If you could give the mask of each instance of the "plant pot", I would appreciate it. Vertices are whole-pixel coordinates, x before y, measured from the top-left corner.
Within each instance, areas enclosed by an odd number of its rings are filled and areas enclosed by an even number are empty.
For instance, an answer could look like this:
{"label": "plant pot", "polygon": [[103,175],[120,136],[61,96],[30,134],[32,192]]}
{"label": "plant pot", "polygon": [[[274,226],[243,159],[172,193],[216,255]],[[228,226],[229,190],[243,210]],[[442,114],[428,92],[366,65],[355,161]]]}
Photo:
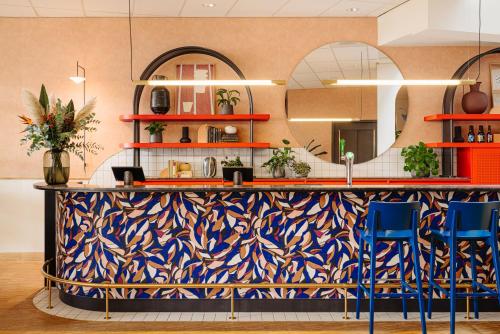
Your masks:
{"label": "plant pot", "polygon": [[162,133],[160,132],[158,133],[156,133],[150,134],[150,143],[161,143],[163,142]]}
{"label": "plant pot", "polygon": [[222,104],[221,108],[220,109],[220,114],[226,115],[230,115],[234,114],[234,109],[233,105],[227,104]]}
{"label": "plant pot", "polygon": [[44,153],[43,160],[43,169],[45,181],[48,185],[66,184],[69,180],[70,166],[70,160],[68,152],[61,150],[49,150]]}
{"label": "plant pot", "polygon": [[411,174],[412,178],[426,178],[430,177],[430,172],[427,174],[420,176],[419,177],[415,171],[411,171]]}
{"label": "plant pot", "polygon": [[463,96],[462,101],[462,107],[465,113],[470,114],[481,114],[485,112],[488,107],[489,102],[488,101],[488,95],[480,90],[481,81],[476,83],[470,86],[470,91]]}
{"label": "plant pot", "polygon": [[272,170],[272,174],[273,178],[284,178],[286,174],[285,167],[283,166],[278,166]]}

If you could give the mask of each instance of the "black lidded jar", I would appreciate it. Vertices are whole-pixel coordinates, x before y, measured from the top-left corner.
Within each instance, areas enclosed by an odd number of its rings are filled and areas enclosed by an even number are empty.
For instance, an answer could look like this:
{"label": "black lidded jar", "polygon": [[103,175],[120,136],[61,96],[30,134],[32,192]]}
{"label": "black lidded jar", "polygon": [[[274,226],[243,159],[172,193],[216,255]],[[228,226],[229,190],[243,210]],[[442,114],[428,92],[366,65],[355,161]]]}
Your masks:
{"label": "black lidded jar", "polygon": [[[155,86],[151,92],[150,104],[152,112],[156,114],[166,114],[170,109],[170,94],[168,90],[165,86]],[[166,76],[160,75],[154,75],[152,80],[167,80]]]}

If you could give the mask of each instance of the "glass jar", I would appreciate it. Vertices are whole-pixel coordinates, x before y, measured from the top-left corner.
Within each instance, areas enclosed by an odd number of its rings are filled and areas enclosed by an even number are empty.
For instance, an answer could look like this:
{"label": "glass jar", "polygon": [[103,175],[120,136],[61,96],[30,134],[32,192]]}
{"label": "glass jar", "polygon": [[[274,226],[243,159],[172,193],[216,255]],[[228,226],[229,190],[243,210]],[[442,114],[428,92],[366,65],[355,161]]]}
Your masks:
{"label": "glass jar", "polygon": [[66,184],[69,179],[70,167],[70,160],[69,153],[63,150],[59,150],[53,149],[45,152],[43,158],[43,167],[45,182],[50,185],[62,184]]}

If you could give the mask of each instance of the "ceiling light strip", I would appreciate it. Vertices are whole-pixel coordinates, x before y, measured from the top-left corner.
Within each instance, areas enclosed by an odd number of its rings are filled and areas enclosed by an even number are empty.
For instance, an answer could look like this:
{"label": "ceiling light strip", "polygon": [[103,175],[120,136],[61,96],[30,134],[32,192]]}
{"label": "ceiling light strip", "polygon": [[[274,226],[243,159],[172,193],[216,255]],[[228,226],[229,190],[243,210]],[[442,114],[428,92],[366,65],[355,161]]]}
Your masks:
{"label": "ceiling light strip", "polygon": [[477,80],[469,79],[463,79],[435,80],[433,79],[429,80],[426,79],[422,80],[322,80],[323,85],[330,86],[447,86],[470,85],[475,84]]}
{"label": "ceiling light strip", "polygon": [[133,85],[152,86],[282,86],[286,85],[286,80],[133,80]]}

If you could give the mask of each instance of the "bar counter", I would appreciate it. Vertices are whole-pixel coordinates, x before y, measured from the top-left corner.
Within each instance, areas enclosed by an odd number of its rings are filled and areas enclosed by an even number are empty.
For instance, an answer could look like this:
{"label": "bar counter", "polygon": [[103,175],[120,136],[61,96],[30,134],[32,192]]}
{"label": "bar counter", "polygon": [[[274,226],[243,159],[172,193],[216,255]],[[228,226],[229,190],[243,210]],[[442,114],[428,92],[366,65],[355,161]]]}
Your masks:
{"label": "bar counter", "polygon": [[[499,201],[500,185],[447,184],[357,184],[350,186],[339,184],[318,185],[314,184],[274,185],[257,184],[234,187],[230,185],[156,185],[103,187],[79,184],[51,186],[39,182],[33,186],[46,192],[46,227],[48,240],[55,232],[55,273],[61,278],[85,282],[150,283],[355,283],[358,250],[356,229],[363,226],[369,201],[419,201],[421,205],[420,240],[422,252],[421,261],[426,282],[429,256],[429,228],[439,228],[442,224],[449,201]],[[224,310],[230,291],[224,288],[202,289],[117,289],[111,289],[113,310],[166,310],[179,309],[200,310],[209,307],[213,310]],[[311,309],[331,309],[341,301],[344,289],[316,289],[266,289],[235,289],[235,298],[252,311],[252,304],[276,305],[268,302],[286,302],[287,310],[303,309],[309,305]],[[60,287],[60,295],[63,301],[74,306],[91,309],[102,309],[103,289],[65,285]],[[381,243],[377,263],[377,279],[390,279],[399,276],[397,245]],[[484,261],[478,269],[478,275],[484,283],[491,283],[490,257],[482,247],[479,254]],[[458,277],[471,277],[464,245],[459,260]],[[442,261],[437,263],[437,278],[446,278],[448,249],[440,249]],[[405,255],[407,278],[412,276],[412,261]],[[348,296],[353,297],[354,290],[347,290]],[[49,259],[52,246],[48,245]]]}

